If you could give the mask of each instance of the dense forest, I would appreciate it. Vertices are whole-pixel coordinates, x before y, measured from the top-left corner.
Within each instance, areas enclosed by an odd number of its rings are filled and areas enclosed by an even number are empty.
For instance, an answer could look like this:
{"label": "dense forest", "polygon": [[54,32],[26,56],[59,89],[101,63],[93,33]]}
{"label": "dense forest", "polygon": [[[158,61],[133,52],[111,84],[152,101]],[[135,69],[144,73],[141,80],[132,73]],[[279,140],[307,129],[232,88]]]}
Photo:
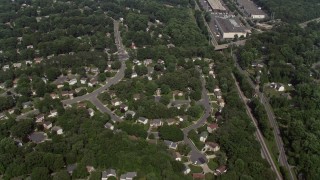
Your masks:
{"label": "dense forest", "polygon": [[274,13],[276,19],[280,19],[285,22],[294,23],[299,23],[320,17],[320,13],[319,9],[320,7],[319,0],[307,0],[309,1],[303,0],[253,0],[264,9],[270,13]]}
{"label": "dense forest", "polygon": [[[269,83],[273,82],[283,84],[286,89],[284,92],[276,92],[269,93],[270,103],[274,109],[284,142],[289,163],[295,166],[299,176],[309,179],[318,179],[320,176],[320,170],[318,165],[320,160],[320,155],[319,153],[320,145],[317,139],[319,139],[320,107],[319,63],[320,59],[320,24],[311,23],[304,29],[294,25],[287,25],[276,27],[273,31],[253,36],[239,53],[240,65],[251,73],[253,79],[260,76],[260,88],[270,92]],[[258,62],[265,65],[261,68],[253,68],[253,64]]]}

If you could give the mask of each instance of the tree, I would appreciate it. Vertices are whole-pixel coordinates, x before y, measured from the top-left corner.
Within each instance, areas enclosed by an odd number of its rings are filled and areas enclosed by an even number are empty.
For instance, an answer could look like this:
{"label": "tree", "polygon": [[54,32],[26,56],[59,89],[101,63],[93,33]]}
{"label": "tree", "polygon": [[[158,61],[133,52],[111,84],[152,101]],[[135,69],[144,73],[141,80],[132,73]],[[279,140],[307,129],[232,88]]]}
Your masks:
{"label": "tree", "polygon": [[34,127],[34,125],[35,125],[33,120],[32,119],[28,119],[26,120],[20,121],[15,125],[11,128],[11,132],[13,136],[20,137],[20,138],[25,137],[33,131]]}
{"label": "tree", "polygon": [[51,178],[49,172],[49,170],[47,168],[43,167],[36,167],[34,168],[33,168],[31,176],[31,179],[44,180],[52,179]]}
{"label": "tree", "polygon": [[183,133],[179,127],[172,125],[174,126],[163,125],[165,126],[160,127],[159,130],[159,134],[162,139],[167,140],[173,141],[175,142],[182,141],[184,136],[183,137]]}
{"label": "tree", "polygon": [[69,174],[66,170],[62,170],[58,172],[53,176],[53,180],[71,180],[71,178]]}

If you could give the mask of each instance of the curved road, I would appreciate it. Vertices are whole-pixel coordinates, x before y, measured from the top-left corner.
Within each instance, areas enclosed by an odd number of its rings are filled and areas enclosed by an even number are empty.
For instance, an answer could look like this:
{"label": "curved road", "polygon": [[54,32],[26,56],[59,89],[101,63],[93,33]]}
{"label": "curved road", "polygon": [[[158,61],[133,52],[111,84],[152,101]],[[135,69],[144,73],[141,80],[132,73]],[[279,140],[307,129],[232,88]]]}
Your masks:
{"label": "curved road", "polygon": [[202,116],[196,123],[189,126],[183,129],[184,137],[184,142],[189,145],[189,146],[191,149],[191,153],[192,155],[197,157],[197,159],[202,158],[207,162],[208,161],[206,157],[206,155],[202,154],[194,144],[188,137],[188,133],[192,130],[196,129],[203,126],[206,122],[207,119],[210,115],[211,111],[211,107],[207,89],[205,87],[205,80],[203,76],[201,76],[202,90],[202,99],[200,102],[204,107],[205,108],[205,112]]}
{"label": "curved road", "polygon": [[[87,100],[91,102],[92,104],[96,106],[97,109],[103,113],[108,113],[114,122],[118,121],[118,122],[122,121],[122,119],[113,113],[110,109],[103,105],[99,99],[96,97],[111,86],[120,82],[123,77],[124,79],[124,72],[126,68],[126,66],[125,61],[130,58],[129,57],[128,53],[126,52],[122,42],[119,30],[119,22],[114,20],[114,31],[115,41],[118,51],[118,58],[121,63],[121,67],[118,71],[116,75],[112,78],[103,86],[88,94],[71,99],[63,100],[61,101],[64,105],[77,103],[78,102]],[[38,110],[34,110],[22,115],[21,115],[16,118],[18,120],[23,119],[27,117],[31,114],[38,114],[39,112]]]}

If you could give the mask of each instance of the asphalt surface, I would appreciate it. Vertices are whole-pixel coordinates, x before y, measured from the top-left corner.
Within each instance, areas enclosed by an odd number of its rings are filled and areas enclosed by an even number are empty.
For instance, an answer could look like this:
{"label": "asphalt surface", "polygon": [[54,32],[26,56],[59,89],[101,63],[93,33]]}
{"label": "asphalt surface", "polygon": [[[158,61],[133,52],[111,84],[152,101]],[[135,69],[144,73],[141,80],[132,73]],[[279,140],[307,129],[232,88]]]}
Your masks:
{"label": "asphalt surface", "polygon": [[211,111],[211,107],[207,89],[205,87],[205,81],[204,77],[201,77],[202,87],[202,98],[201,103],[204,107],[205,108],[205,112],[202,116],[196,123],[189,126],[183,129],[184,137],[184,142],[189,145],[189,146],[191,149],[191,154],[192,154],[198,158],[196,159],[203,158],[207,163],[208,161],[209,160],[205,157],[207,156],[201,153],[201,152],[188,137],[188,133],[192,130],[196,129],[203,126],[206,123],[207,119],[210,115]]}
{"label": "asphalt surface", "polygon": [[29,117],[31,115],[39,114],[39,110],[37,109],[33,110],[32,110],[26,113],[20,115],[16,117],[16,121],[20,121],[21,119],[25,119]]}
{"label": "asphalt surface", "polygon": [[265,93],[260,92],[256,85],[253,82],[250,78],[248,73],[242,69],[238,63],[237,57],[233,55],[234,61],[235,59],[236,66],[239,71],[246,76],[249,83],[252,87],[252,88],[256,90],[255,92],[258,96],[267,113],[268,119],[273,130],[273,132],[278,151],[279,151],[279,155],[278,160],[279,158],[280,165],[286,167],[286,169],[288,169],[290,175],[290,179],[294,180],[295,178],[295,176],[293,172],[292,171],[291,167],[288,163],[286,154],[285,153],[284,145],[282,139],[278,125],[272,108],[270,105],[268,100],[264,94]]}
{"label": "asphalt surface", "polygon": [[253,116],[250,109],[247,104],[247,99],[244,95],[239,86],[233,74],[232,75],[232,76],[235,81],[235,82],[238,92],[239,95],[243,101],[245,105],[246,111],[249,116],[251,119],[256,129],[255,135],[261,146],[261,150],[264,158],[268,161],[272,169],[276,174],[278,180],[281,180],[282,178],[281,174],[278,170],[272,158],[271,154],[268,149],[268,147],[267,147],[262,134],[259,128],[256,120]]}
{"label": "asphalt surface", "polygon": [[317,18],[310,20],[299,24],[299,25],[301,28],[305,28],[307,25],[309,23],[313,21],[318,22],[320,21],[320,18]]}
{"label": "asphalt surface", "polygon": [[124,47],[122,43],[122,42],[119,30],[119,22],[115,20],[114,21],[114,31],[115,41],[118,51],[118,59],[121,63],[121,67],[113,78],[109,79],[107,83],[103,86],[92,92],[85,95],[81,96],[71,99],[63,100],[62,103],[65,104],[72,104],[83,101],[88,100],[94,105],[96,106],[96,107],[100,112],[109,114],[113,122],[120,122],[123,120],[122,119],[112,112],[108,107],[104,106],[98,98],[97,98],[99,94],[100,94],[113,85],[118,83],[124,78],[124,74],[126,67],[125,61],[130,58]]}

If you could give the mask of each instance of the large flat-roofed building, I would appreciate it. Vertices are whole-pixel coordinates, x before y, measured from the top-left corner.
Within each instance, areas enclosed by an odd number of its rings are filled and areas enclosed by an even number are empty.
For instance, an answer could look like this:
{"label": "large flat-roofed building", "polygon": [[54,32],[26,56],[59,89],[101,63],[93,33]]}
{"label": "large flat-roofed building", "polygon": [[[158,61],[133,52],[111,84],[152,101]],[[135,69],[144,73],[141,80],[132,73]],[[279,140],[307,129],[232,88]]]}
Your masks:
{"label": "large flat-roofed building", "polygon": [[221,0],[207,0],[208,3],[214,12],[226,12],[226,8],[224,7],[220,1]]}
{"label": "large flat-roofed building", "polygon": [[245,27],[241,26],[241,24],[239,20],[234,18],[223,18],[217,17],[216,19],[215,17],[215,22],[222,36],[222,38],[227,39],[232,39],[237,35],[238,37],[242,36],[246,37],[247,33]]}
{"label": "large flat-roofed building", "polygon": [[244,11],[246,14],[248,16],[253,19],[262,19],[266,18],[266,14],[265,12],[261,10],[261,8],[256,6],[256,5],[253,1],[249,0],[237,0],[237,2]]}

